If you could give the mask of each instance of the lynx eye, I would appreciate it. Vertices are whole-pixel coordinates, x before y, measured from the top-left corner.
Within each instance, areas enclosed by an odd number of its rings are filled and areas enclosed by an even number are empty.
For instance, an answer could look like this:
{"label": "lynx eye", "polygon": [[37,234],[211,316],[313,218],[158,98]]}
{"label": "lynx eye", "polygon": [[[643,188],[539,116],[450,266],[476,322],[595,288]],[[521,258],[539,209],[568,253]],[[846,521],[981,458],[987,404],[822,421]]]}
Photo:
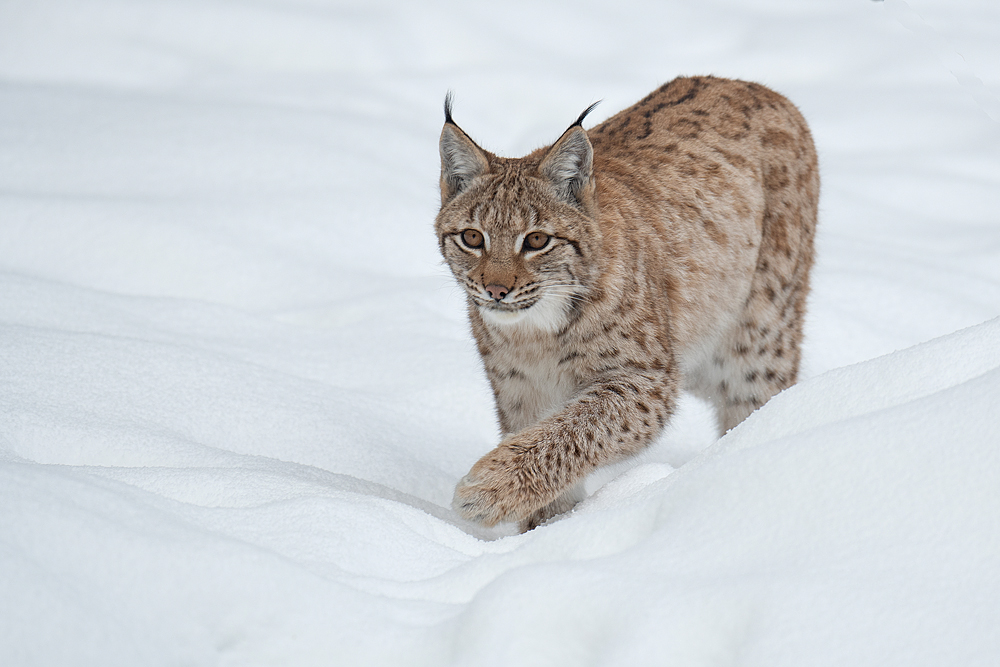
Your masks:
{"label": "lynx eye", "polygon": [[526,236],[524,243],[525,250],[539,250],[545,247],[548,243],[550,239],[550,236],[541,232],[534,232]]}
{"label": "lynx eye", "polygon": [[477,230],[473,229],[467,229],[462,232],[461,237],[463,242],[467,247],[475,249],[483,247],[484,239],[483,234]]}

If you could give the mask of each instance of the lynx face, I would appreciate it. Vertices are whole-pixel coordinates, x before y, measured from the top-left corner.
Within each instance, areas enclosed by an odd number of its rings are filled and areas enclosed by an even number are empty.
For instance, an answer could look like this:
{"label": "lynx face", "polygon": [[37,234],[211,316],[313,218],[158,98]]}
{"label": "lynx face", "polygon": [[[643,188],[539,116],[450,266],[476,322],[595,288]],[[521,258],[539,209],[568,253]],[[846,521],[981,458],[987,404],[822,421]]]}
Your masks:
{"label": "lynx face", "polygon": [[441,250],[450,268],[486,322],[496,325],[526,324],[545,330],[559,330],[572,306],[584,298],[586,293],[587,259],[582,255],[579,235],[582,213],[569,205],[560,203],[543,181],[533,177],[523,177],[514,187],[501,175],[484,175],[464,194],[456,198],[441,214],[439,225]]}
{"label": "lynx face", "polygon": [[442,132],[442,208],[436,223],[442,255],[484,321],[493,326],[526,326],[552,332],[562,329],[571,310],[585,300],[592,274],[595,227],[591,213],[593,209],[592,149],[579,123],[570,128],[543,158],[532,160],[509,160],[497,157],[478,147],[462,130],[449,121]]}

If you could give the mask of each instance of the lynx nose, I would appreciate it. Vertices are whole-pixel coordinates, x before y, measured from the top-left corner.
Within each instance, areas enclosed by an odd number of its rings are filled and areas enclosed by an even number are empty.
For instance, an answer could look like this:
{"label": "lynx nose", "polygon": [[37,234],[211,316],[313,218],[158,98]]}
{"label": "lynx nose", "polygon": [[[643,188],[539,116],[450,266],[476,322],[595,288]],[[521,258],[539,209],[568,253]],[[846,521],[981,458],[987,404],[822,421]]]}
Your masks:
{"label": "lynx nose", "polygon": [[510,292],[509,288],[496,284],[485,286],[486,290],[495,301],[499,302]]}

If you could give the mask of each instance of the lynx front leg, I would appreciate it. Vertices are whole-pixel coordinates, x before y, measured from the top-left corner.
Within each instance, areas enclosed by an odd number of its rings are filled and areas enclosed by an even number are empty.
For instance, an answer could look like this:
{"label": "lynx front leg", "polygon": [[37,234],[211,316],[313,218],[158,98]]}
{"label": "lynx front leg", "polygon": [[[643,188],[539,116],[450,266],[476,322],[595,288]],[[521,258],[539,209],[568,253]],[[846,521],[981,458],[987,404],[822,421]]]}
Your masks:
{"label": "lynx front leg", "polygon": [[596,468],[638,453],[659,434],[674,409],[678,387],[676,372],[670,371],[624,373],[593,384],[560,412],[520,432],[505,438],[499,446],[479,460],[456,488],[453,506],[464,517],[490,525],[503,521],[520,521],[524,531],[538,524],[531,520],[542,515],[562,495]]}

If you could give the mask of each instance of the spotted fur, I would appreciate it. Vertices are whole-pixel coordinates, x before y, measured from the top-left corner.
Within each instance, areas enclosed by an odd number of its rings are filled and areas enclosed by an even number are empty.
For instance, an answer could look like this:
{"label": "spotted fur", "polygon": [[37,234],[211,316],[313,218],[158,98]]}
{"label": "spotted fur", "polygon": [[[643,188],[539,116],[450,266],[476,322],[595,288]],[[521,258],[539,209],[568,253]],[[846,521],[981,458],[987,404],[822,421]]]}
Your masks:
{"label": "spotted fur", "polygon": [[[716,406],[721,434],[735,426],[776,393],[796,382],[819,196],[819,172],[812,138],[803,117],[788,100],[761,85],[712,77],[677,78],[588,132],[582,128],[583,115],[553,144],[519,159],[502,158],[480,148],[453,122],[449,98],[440,142],[442,206],[435,225],[444,259],[468,295],[469,319],[495,398],[503,440],[477,463],[456,488],[454,506],[463,516],[490,525],[500,521],[518,521],[524,531],[571,507],[580,496],[580,481],[595,468],[634,455],[654,440],[671,417],[682,387],[709,400]],[[548,235],[548,243],[538,251],[524,243],[532,231]],[[482,234],[482,248],[469,247],[461,234],[470,228]]]}

